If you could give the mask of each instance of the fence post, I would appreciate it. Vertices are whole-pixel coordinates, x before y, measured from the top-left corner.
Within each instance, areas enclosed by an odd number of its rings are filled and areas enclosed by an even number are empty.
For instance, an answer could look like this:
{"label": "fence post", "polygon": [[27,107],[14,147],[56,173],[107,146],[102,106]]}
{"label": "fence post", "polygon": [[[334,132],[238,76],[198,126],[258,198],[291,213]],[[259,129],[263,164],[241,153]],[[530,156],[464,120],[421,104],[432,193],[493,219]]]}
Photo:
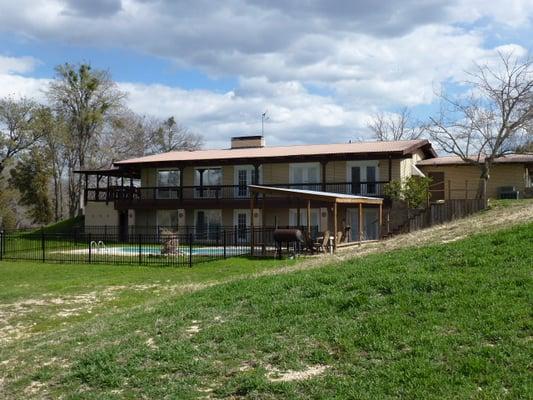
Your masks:
{"label": "fence post", "polygon": [[142,263],[142,251],[141,236],[142,235],[138,234],[138,249],[139,265],[143,264]]}
{"label": "fence post", "polygon": [[92,247],[94,246],[91,246],[91,234],[89,231],[89,234],[87,236],[87,240],[89,243],[89,264],[91,263]]}
{"label": "fence post", "polygon": [[[224,251],[223,253],[223,257],[225,260],[227,256],[226,251],[227,244],[226,241],[226,232],[227,231],[223,230],[223,245]],[[1,260],[1,256],[0,254],[0,258]]]}
{"label": "fence post", "polygon": [[45,260],[45,238],[44,231],[41,227],[41,241],[42,257],[42,261],[44,264]]}
{"label": "fence post", "polygon": [[4,233],[1,229],[0,231],[0,262],[3,258],[4,246]]}
{"label": "fence post", "polygon": [[192,251],[193,235],[191,232],[189,235],[189,267],[192,267]]}

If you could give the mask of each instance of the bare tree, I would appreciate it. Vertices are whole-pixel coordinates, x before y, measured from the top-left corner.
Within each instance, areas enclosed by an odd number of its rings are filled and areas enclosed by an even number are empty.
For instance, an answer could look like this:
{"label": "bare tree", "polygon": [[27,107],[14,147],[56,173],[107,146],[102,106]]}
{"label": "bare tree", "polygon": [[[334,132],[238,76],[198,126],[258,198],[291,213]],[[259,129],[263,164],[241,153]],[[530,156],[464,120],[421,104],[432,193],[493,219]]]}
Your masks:
{"label": "bare tree", "polygon": [[176,122],[175,117],[171,117],[161,123],[151,139],[152,144],[151,153],[166,152],[180,150],[196,150],[202,147],[203,141],[203,136],[190,132],[187,128]]}
{"label": "bare tree", "polygon": [[8,97],[0,100],[0,176],[9,161],[22,152],[28,149],[41,138],[43,133],[35,123],[35,114],[40,107],[34,101],[24,98],[18,100]]}
{"label": "bare tree", "polygon": [[66,64],[56,67],[56,78],[50,83],[47,93],[48,98],[57,113],[66,121],[68,128],[68,135],[66,142],[66,148],[69,153],[66,157],[69,176],[69,217],[75,216],[78,211],[83,182],[81,175],[74,177],[74,170],[85,168],[88,161],[96,148],[97,137],[106,119],[111,113],[122,105],[125,94],[119,90],[107,71],[94,70],[87,64],[74,65]]}
{"label": "bare tree", "polygon": [[531,137],[531,125],[533,121],[533,73],[532,62],[529,57],[517,57],[512,54],[498,53],[498,66],[476,65],[476,71],[470,74],[471,78],[467,83],[471,89],[469,96],[450,96],[440,93],[441,105],[439,116],[430,118],[431,123],[427,127],[430,137],[443,151],[460,157],[465,162],[479,166],[481,183],[480,191],[485,199],[487,183],[494,160],[512,152],[518,143],[523,141],[527,136]]}
{"label": "bare tree", "polygon": [[377,113],[373,116],[372,120],[368,125],[368,127],[372,132],[375,138],[379,141],[413,140],[421,137],[424,132],[422,125],[418,124],[413,120],[411,111],[406,106],[397,113],[387,115],[381,112]]}
{"label": "bare tree", "polygon": [[99,151],[96,153],[93,162],[99,167],[107,167],[111,165],[113,161],[142,156],[149,154],[152,146],[151,139],[159,127],[160,121],[154,118],[139,115],[128,109],[124,108],[110,118],[107,122],[99,138]]}

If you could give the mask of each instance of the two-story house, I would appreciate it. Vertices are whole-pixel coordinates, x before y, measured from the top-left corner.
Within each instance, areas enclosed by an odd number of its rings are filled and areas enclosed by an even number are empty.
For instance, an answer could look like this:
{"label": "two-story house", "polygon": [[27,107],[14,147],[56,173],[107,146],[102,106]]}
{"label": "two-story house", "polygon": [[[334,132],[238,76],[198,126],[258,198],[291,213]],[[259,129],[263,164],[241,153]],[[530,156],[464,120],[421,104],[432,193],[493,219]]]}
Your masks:
{"label": "two-story house", "polygon": [[[382,198],[384,185],[392,180],[402,180],[410,176],[422,174],[415,163],[436,156],[431,144],[426,140],[307,145],[267,147],[262,136],[232,137],[231,148],[216,150],[179,151],[153,155],[116,162],[111,170],[83,171],[86,177],[85,206],[85,226],[112,226],[124,230],[133,227],[139,232],[153,232],[159,227],[209,233],[224,227],[246,227],[251,225],[258,226],[299,226],[307,224],[307,213],[301,210],[302,204],[293,198],[278,198],[268,202],[268,210],[250,210],[250,184]],[[319,230],[326,230],[332,217],[323,205],[317,203],[310,212],[311,224]],[[377,209],[367,206],[363,215],[366,238],[376,238]],[[360,215],[356,208],[345,207],[337,215],[339,226],[357,226]],[[351,239],[356,240],[358,233],[354,230]]]}

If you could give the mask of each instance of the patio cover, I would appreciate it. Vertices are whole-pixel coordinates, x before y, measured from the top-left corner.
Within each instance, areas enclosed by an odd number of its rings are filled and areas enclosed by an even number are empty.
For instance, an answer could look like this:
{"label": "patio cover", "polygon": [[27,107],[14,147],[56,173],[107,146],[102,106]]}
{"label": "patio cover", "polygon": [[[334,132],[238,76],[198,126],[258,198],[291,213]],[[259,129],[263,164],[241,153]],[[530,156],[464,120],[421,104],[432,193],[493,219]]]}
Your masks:
{"label": "patio cover", "polygon": [[[380,198],[356,195],[297,189],[281,188],[269,186],[249,185],[251,193],[297,198],[307,201],[307,226],[308,234],[310,231],[311,207],[311,201],[331,202],[333,206],[333,213],[334,249],[336,250],[338,244],[336,239],[337,227],[337,204],[347,204],[358,205],[359,209],[359,237],[361,237],[363,226],[363,204],[379,205],[379,222],[382,226],[383,212],[382,208],[384,199]],[[251,227],[253,232],[253,213],[255,201],[255,196],[250,196],[251,220]],[[251,247],[252,255],[254,250],[254,239],[252,234]]]}
{"label": "patio cover", "polygon": [[371,197],[357,195],[333,193],[329,192],[297,189],[281,188],[271,186],[249,185],[250,191],[253,193],[269,194],[283,196],[297,198],[305,200],[311,200],[322,201],[340,204],[376,204],[378,205],[383,203],[383,198]]}

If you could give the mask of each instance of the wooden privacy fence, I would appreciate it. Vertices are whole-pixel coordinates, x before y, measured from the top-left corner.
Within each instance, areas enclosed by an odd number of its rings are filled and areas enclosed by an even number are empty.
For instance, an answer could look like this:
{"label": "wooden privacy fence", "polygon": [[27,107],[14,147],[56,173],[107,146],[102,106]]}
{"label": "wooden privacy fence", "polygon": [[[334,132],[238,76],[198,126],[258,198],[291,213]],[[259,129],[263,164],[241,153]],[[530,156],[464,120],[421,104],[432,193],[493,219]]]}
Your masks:
{"label": "wooden privacy fence", "polygon": [[462,199],[458,200],[448,200],[442,203],[436,203],[432,204],[421,212],[411,216],[408,221],[407,226],[407,231],[410,232],[459,219],[480,211],[485,208],[485,203],[483,199]]}

